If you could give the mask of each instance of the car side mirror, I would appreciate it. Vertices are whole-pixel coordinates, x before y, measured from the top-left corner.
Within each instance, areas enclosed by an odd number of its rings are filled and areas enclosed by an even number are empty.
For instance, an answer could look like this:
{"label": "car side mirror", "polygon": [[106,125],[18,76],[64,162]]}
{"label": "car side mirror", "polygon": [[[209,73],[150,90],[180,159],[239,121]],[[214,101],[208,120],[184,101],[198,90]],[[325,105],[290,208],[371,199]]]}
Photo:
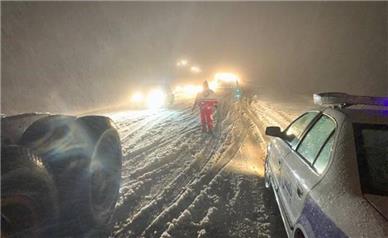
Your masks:
{"label": "car side mirror", "polygon": [[266,127],[266,129],[265,134],[269,136],[278,137],[282,138],[283,137],[283,133],[281,131],[280,127],[274,126],[269,126],[271,127]]}

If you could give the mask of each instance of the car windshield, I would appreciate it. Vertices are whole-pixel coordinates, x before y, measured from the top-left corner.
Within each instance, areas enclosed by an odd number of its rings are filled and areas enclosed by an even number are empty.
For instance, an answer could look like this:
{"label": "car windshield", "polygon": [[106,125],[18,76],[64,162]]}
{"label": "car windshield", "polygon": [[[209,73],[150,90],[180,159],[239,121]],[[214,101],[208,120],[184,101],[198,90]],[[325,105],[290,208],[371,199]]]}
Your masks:
{"label": "car windshield", "polygon": [[357,156],[360,175],[361,185],[363,193],[368,193],[378,195],[388,196],[388,125],[355,124],[354,129],[356,142]]}

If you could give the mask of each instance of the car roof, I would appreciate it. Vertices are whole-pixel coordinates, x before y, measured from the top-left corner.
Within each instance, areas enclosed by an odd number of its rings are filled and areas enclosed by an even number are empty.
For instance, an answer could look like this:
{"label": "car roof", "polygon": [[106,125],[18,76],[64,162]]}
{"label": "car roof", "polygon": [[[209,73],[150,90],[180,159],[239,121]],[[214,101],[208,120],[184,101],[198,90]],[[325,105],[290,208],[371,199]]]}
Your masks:
{"label": "car roof", "polygon": [[317,93],[313,94],[313,98],[314,104],[322,106],[324,108],[323,111],[328,114],[333,114],[334,117],[341,117],[338,112],[343,116],[345,120],[349,120],[354,123],[381,124],[388,125],[388,97],[364,96],[350,95],[350,94],[339,92],[324,92],[322,93]]}
{"label": "car roof", "polygon": [[365,106],[360,105],[356,105],[354,106],[347,107],[341,108],[334,108],[334,110],[344,114],[352,123],[378,124],[383,124],[388,125],[388,107]]}

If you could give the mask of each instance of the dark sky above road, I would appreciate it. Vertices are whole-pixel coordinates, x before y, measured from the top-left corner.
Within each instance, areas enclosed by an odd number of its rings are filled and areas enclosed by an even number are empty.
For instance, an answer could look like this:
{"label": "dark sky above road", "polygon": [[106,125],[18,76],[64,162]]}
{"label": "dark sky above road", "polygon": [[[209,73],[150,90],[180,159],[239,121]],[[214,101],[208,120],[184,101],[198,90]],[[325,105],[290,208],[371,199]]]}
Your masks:
{"label": "dark sky above road", "polygon": [[208,77],[218,70],[232,70],[242,74],[242,80],[267,92],[293,92],[297,94],[308,94],[315,91],[331,90],[362,94],[388,95],[388,2],[248,2],[244,3],[222,2],[180,2],[169,3],[157,2],[1,2],[2,22],[2,83],[1,94],[2,113],[16,113],[28,111],[72,112],[117,104],[128,98],[132,87],[142,81],[160,80],[172,80],[182,75],[177,73],[176,62],[180,57],[185,57],[201,66],[204,70],[201,77]]}

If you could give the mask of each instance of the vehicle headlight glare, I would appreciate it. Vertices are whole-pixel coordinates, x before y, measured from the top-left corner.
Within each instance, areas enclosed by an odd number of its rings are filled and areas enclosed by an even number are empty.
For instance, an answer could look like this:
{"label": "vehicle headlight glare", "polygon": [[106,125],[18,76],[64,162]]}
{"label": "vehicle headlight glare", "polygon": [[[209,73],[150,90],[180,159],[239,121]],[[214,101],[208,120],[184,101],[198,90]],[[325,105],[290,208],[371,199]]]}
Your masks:
{"label": "vehicle headlight glare", "polygon": [[131,98],[131,101],[134,102],[142,102],[144,100],[144,96],[141,92],[137,92],[133,94]]}
{"label": "vehicle headlight glare", "polygon": [[151,90],[147,97],[147,106],[150,108],[159,108],[165,105],[166,99],[166,94],[161,90]]}

